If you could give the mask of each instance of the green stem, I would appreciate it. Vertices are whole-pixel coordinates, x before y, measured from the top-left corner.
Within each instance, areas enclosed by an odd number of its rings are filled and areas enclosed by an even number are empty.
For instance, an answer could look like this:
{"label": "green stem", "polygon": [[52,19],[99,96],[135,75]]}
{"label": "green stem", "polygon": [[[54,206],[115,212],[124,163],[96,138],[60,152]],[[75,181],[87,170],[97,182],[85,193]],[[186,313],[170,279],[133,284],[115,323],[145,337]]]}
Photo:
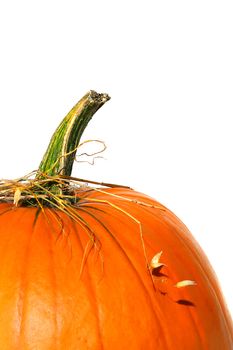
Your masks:
{"label": "green stem", "polygon": [[37,174],[37,178],[42,178],[46,176],[54,176],[59,175],[70,176],[72,171],[73,164],[75,157],[76,151],[80,142],[80,139],[88,123],[94,114],[104,103],[111,98],[106,94],[99,94],[94,91],[90,91],[76,104],[63,120],[56,130],[52,137],[46,152],[40,164],[39,169]]}

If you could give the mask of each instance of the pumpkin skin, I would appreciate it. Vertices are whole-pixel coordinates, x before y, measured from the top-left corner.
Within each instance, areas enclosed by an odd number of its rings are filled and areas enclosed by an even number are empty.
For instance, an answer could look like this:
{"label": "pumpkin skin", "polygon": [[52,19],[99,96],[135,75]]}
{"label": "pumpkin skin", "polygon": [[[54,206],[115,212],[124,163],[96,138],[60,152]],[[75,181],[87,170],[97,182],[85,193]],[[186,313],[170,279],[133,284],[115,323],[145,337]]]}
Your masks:
{"label": "pumpkin skin", "polygon": [[[80,218],[80,222],[76,222],[63,212],[52,208],[44,208],[44,212],[36,208],[28,207],[16,207],[12,204],[0,203],[0,350],[54,349],[81,350],[88,349],[97,350],[101,349],[162,350],[172,349],[207,350],[233,349],[232,322],[226,307],[214,273],[205,255],[184,224],[169,210],[149,197],[126,188],[110,188],[101,192],[89,189],[80,191],[77,195],[80,199],[76,211]],[[163,251],[160,261],[166,265],[151,274],[148,270],[143,247],[143,242],[149,262],[157,252]],[[195,281],[197,285],[175,288],[176,283],[186,279]],[[88,224],[95,236],[96,244],[87,229],[82,220]],[[148,203],[143,205],[138,202]]]}

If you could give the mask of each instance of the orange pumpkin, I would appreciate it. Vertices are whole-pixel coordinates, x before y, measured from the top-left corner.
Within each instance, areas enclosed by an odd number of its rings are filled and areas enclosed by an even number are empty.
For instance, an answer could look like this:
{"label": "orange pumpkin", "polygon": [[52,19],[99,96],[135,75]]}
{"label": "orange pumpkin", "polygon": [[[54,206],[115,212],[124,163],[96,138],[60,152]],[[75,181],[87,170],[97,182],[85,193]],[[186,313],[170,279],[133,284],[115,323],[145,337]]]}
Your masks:
{"label": "orange pumpkin", "polygon": [[[15,349],[61,349],[72,350],[97,349],[198,350],[216,350],[233,349],[233,337],[232,322],[226,307],[214,273],[206,257],[186,227],[173,213],[156,201],[129,188],[113,186],[99,186],[95,188],[81,185],[81,180],[70,177],[74,155],[80,140],[83,124],[87,124],[95,111],[107,100],[107,96],[89,92],[74,108],[64,120],[53,137],[35,178],[23,178],[16,181],[1,181],[0,186],[1,199],[0,208],[0,350]],[[76,137],[72,136],[71,126],[77,124],[76,118],[81,123],[75,131]]]}

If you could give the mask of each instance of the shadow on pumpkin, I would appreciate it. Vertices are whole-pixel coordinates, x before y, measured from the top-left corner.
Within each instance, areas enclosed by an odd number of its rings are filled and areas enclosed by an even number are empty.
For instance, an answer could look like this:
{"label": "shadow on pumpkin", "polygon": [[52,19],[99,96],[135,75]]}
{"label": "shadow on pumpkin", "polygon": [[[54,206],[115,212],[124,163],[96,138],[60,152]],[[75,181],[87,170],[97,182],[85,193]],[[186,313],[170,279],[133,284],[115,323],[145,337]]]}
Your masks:
{"label": "shadow on pumpkin", "polygon": [[161,272],[161,270],[163,266],[158,267],[154,268],[153,268],[151,272],[153,276],[158,277],[170,277],[165,273]]}
{"label": "shadow on pumpkin", "polygon": [[176,303],[182,305],[191,307],[195,307],[196,305],[192,302],[188,300],[184,299],[179,299],[181,300],[177,300]]}
{"label": "shadow on pumpkin", "polygon": [[164,296],[166,296],[171,300],[176,303],[180,305],[191,307],[196,307],[195,303],[194,303],[191,301],[187,299],[181,299],[175,300],[171,298],[167,292],[162,292],[164,291],[159,290],[159,293]]}

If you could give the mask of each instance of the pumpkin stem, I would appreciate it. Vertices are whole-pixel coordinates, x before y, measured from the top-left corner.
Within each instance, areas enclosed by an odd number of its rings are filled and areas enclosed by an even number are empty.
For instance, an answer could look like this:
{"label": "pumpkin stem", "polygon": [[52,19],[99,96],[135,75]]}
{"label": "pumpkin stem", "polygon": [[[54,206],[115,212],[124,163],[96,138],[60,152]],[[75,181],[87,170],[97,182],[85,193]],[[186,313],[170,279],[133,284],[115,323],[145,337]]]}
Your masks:
{"label": "pumpkin stem", "polygon": [[75,105],[59,125],[52,137],[46,152],[40,164],[36,177],[39,178],[43,178],[47,176],[55,176],[59,175],[70,176],[72,171],[73,164],[75,157],[76,151],[79,145],[80,139],[87,125],[96,111],[111,98],[106,94],[99,94],[96,92],[91,90]]}

